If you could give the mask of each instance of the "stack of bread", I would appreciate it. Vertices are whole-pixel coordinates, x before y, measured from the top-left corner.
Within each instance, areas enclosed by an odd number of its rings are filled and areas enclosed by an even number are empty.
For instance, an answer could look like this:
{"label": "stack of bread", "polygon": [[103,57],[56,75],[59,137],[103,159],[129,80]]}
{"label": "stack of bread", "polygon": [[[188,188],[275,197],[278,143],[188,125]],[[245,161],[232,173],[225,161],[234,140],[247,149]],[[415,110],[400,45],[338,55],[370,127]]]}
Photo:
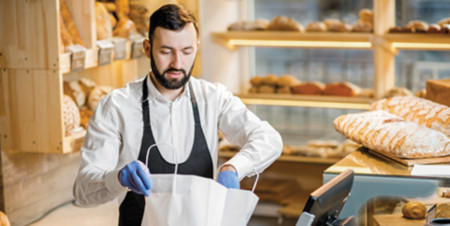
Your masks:
{"label": "stack of bread", "polygon": [[372,32],[373,30],[374,19],[372,10],[368,9],[363,9],[359,11],[359,19],[353,26],[353,27],[352,31],[357,32]]}
{"label": "stack of bread", "polygon": [[429,23],[419,20],[413,20],[408,22],[406,26],[400,27],[393,27],[389,29],[390,34],[391,33],[438,33],[449,34],[450,32],[450,16],[449,18],[445,18],[437,22],[432,24],[427,24]]}
{"label": "stack of bread", "polygon": [[371,149],[398,157],[405,158],[417,158],[438,157],[450,155],[450,108],[446,106],[413,96],[396,96],[394,97],[380,100],[372,104],[371,111],[340,116],[334,120],[334,125],[336,130],[348,138],[353,140]]}
{"label": "stack of bread", "polygon": [[[90,118],[98,103],[104,96],[113,90],[113,88],[109,86],[97,86],[96,83],[89,79],[85,78],[79,78],[81,79],[70,81],[64,81],[64,96],[69,98],[69,100],[64,100],[68,102],[73,102],[70,107],[63,111],[63,113],[65,120],[66,135],[69,135],[72,128],[81,126],[86,129],[87,129],[89,118]],[[77,124],[73,124],[73,122],[77,122]]]}
{"label": "stack of bread", "polygon": [[271,93],[290,94],[293,86],[300,84],[300,80],[291,75],[286,74],[279,77],[273,74],[269,74],[264,77],[258,76],[253,77],[250,81],[251,85],[250,93]]}

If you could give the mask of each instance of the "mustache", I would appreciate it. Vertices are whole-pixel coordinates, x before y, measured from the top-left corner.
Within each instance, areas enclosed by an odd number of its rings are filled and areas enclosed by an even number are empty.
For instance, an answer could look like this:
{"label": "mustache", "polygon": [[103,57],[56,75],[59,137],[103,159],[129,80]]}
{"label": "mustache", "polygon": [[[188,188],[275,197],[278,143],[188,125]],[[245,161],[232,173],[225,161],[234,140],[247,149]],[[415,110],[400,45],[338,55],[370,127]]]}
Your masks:
{"label": "mustache", "polygon": [[163,74],[165,74],[169,72],[181,72],[185,75],[186,75],[186,71],[183,69],[170,68],[166,70],[165,70]]}

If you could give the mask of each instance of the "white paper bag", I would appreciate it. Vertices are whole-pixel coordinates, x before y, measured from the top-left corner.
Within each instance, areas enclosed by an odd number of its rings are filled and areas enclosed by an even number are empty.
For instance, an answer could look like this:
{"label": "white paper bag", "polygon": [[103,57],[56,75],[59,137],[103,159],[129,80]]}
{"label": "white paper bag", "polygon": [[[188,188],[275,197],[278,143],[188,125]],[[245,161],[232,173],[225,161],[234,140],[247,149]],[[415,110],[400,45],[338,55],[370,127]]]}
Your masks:
{"label": "white paper bag", "polygon": [[[198,176],[190,175],[168,174],[151,174],[152,186],[150,195],[145,198],[145,207],[142,225],[145,226],[192,226],[242,226],[247,224],[254,210],[259,199],[252,191],[236,189],[228,189],[214,180]],[[177,171],[177,165],[174,170]]]}

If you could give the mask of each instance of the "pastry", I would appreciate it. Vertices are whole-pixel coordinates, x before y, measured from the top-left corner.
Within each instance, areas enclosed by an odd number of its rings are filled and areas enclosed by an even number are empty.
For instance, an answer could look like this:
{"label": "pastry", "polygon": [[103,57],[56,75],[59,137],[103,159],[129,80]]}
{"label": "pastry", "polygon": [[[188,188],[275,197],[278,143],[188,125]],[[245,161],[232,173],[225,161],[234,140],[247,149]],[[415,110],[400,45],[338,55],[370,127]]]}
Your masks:
{"label": "pastry", "polygon": [[372,10],[368,9],[361,9],[359,12],[359,18],[361,21],[373,24],[374,18]]}
{"label": "pastry", "polygon": [[246,26],[247,22],[245,21],[237,21],[239,22],[235,22],[229,25],[227,28],[228,31],[241,31],[245,30],[247,25]]}
{"label": "pastry", "polygon": [[72,134],[74,130],[80,127],[80,113],[78,108],[74,101],[73,102],[72,98],[67,95],[63,95],[62,109],[63,117],[63,122],[64,126],[65,136]]}
{"label": "pastry", "polygon": [[100,100],[114,89],[113,87],[105,86],[99,86],[90,92],[88,99],[88,104],[89,108],[93,111],[95,111],[97,105],[100,101]]}
{"label": "pastry", "polygon": [[71,37],[74,44],[78,44],[82,46],[85,46],[84,42],[79,33],[77,29],[73,20],[73,18],[66,3],[66,0],[61,0],[59,1],[60,5],[60,12],[65,26],[67,30]]}
{"label": "pastry", "polygon": [[422,21],[416,20],[412,20],[414,21],[410,21],[406,26],[408,28],[414,33],[425,33],[428,29],[428,24]]}
{"label": "pastry", "polygon": [[270,22],[267,28],[268,30],[277,31],[298,31],[302,32],[304,31],[304,27],[295,20],[292,18],[284,16],[275,16]]}
{"label": "pastry", "polygon": [[330,83],[326,85],[324,91],[324,95],[343,96],[356,96],[361,92],[361,88],[349,82],[338,82],[334,83]]}
{"label": "pastry", "polygon": [[270,22],[268,20],[264,19],[256,19],[254,22],[250,23],[249,31],[250,30],[256,30],[254,31],[263,30],[267,30],[267,28]]}
{"label": "pastry", "polygon": [[450,25],[450,17],[442,19],[441,20],[436,23],[440,25],[442,25],[440,26],[445,25]]}
{"label": "pastry", "polygon": [[251,78],[250,81],[251,85],[256,86],[258,86],[262,84],[263,80],[264,79],[260,76],[255,76]]}
{"label": "pastry", "polygon": [[412,96],[399,96],[390,98],[378,100],[371,105],[371,110],[383,110],[400,117],[406,120],[411,121],[430,128],[441,132],[450,137],[450,108],[444,105],[439,104],[425,99]]}
{"label": "pastry", "polygon": [[427,209],[425,205],[419,202],[409,201],[411,202],[407,202],[402,208],[403,217],[410,219],[424,219],[426,215],[427,211]]}
{"label": "pastry", "polygon": [[249,88],[249,93],[259,93],[259,87],[255,86],[251,86],[250,90]]}
{"label": "pastry", "polygon": [[323,21],[327,28],[327,31],[334,32],[345,32],[350,31],[352,30],[352,26],[345,23],[337,19],[327,19]]}
{"label": "pastry", "polygon": [[262,80],[262,84],[269,85],[276,85],[277,81],[278,81],[278,77],[272,74],[269,74],[265,76]]}
{"label": "pastry", "polygon": [[358,20],[353,27],[353,30],[351,31],[358,32],[371,32],[373,31],[373,27],[372,23],[360,20]]}
{"label": "pastry", "polygon": [[291,75],[283,75],[279,77],[276,82],[276,85],[281,87],[284,86],[291,87],[300,84],[300,80],[299,80],[295,77]]}
{"label": "pastry", "polygon": [[306,82],[296,85],[292,87],[292,93],[295,94],[314,95],[322,95],[326,85],[321,82],[317,81],[314,82]]}
{"label": "pastry", "polygon": [[398,157],[403,158],[418,158],[437,157],[450,155],[450,140],[447,136],[440,132],[420,125],[414,122],[407,121],[397,116],[381,110],[342,115],[334,120],[334,125],[337,131],[346,137],[371,149]]}
{"label": "pastry", "polygon": [[291,94],[291,87],[289,86],[280,86],[276,88],[276,93],[281,94]]}
{"label": "pastry", "polygon": [[450,218],[450,204],[448,203],[438,203],[436,207],[436,218]]}
{"label": "pastry", "polygon": [[322,22],[312,22],[307,25],[306,30],[308,32],[325,32],[327,29],[326,25]]}
{"label": "pastry", "polygon": [[402,87],[394,87],[386,92],[384,96],[385,98],[397,96],[412,96],[413,94],[409,89]]}

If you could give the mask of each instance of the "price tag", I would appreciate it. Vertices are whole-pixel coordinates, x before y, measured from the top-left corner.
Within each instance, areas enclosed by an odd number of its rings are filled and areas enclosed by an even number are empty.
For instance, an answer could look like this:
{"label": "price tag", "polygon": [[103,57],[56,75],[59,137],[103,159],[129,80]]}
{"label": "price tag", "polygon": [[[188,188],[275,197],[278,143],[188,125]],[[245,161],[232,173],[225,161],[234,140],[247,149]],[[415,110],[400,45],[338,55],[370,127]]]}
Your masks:
{"label": "price tag", "polygon": [[71,52],[71,71],[75,71],[80,70],[85,68],[86,48],[78,44],[74,45],[68,46],[66,48],[67,51]]}
{"label": "price tag", "polygon": [[114,46],[114,60],[118,60],[125,59],[126,57],[126,47],[127,41],[125,38],[115,37],[111,39],[111,40]]}
{"label": "price tag", "polygon": [[144,55],[143,43],[145,39],[146,38],[141,38],[133,40],[131,51],[131,57],[132,59],[142,57],[140,56]]}
{"label": "price tag", "polygon": [[111,41],[107,40],[100,40],[96,42],[98,49],[99,47],[98,56],[98,65],[101,65],[110,64],[112,60],[112,55],[114,47],[113,43]]}

